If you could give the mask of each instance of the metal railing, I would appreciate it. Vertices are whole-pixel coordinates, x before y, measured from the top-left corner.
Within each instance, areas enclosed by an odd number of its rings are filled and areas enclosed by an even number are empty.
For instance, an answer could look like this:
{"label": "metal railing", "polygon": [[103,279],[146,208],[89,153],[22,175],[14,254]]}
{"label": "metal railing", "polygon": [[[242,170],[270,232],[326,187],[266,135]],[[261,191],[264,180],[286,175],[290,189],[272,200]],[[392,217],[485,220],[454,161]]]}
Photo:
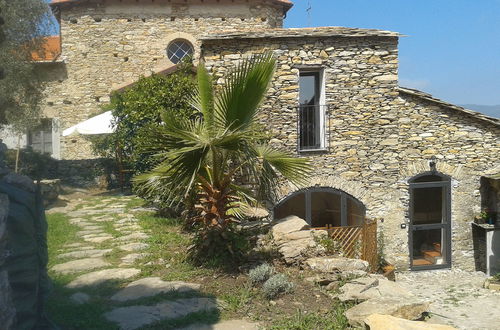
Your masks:
{"label": "metal railing", "polygon": [[300,105],[298,108],[298,151],[318,150],[325,149],[326,145],[327,112],[328,109],[326,105]]}

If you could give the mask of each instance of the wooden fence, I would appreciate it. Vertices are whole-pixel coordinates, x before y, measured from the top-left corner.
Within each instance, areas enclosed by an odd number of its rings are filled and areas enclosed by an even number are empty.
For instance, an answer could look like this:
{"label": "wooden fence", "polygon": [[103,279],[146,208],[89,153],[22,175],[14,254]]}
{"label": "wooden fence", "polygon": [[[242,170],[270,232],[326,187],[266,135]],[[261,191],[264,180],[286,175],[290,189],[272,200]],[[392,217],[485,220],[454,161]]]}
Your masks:
{"label": "wooden fence", "polygon": [[377,236],[377,224],[376,220],[366,219],[365,223],[360,226],[353,226],[335,227],[328,225],[325,227],[315,227],[314,230],[326,230],[331,238],[339,244],[344,256],[348,258],[358,258],[369,262],[371,271],[373,272],[377,271],[378,265]]}

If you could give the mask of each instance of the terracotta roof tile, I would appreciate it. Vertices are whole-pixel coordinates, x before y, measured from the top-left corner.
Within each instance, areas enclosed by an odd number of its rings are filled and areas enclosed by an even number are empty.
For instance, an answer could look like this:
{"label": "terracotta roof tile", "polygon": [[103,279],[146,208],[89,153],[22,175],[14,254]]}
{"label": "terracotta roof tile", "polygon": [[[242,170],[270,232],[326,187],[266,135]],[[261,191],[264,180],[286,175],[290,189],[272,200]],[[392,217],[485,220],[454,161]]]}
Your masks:
{"label": "terracotta roof tile", "polygon": [[34,61],[54,61],[60,56],[61,52],[61,41],[60,36],[49,36],[43,38],[43,42],[41,46],[41,50],[37,52],[32,52],[31,56]]}

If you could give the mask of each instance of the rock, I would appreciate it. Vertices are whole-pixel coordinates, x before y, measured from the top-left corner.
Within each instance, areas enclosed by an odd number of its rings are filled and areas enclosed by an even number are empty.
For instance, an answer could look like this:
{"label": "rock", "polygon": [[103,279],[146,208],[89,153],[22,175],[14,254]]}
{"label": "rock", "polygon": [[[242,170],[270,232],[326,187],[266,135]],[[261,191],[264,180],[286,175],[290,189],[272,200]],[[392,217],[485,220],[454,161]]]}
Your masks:
{"label": "rock", "polygon": [[306,229],[310,229],[310,225],[304,220],[296,216],[293,215],[277,221],[277,223],[273,225],[272,232],[273,237],[275,241],[279,242],[288,240],[287,236],[292,233]]}
{"label": "rock", "polygon": [[90,236],[90,238],[87,234],[85,238],[84,236],[84,240],[88,242],[95,243],[101,243],[105,241],[109,240],[113,238],[111,235],[101,236]]}
{"label": "rock", "polygon": [[119,246],[120,249],[126,251],[138,251],[143,250],[149,247],[149,245],[145,243],[130,243],[125,245]]}
{"label": "rock", "polygon": [[51,269],[57,273],[66,274],[74,273],[108,266],[112,265],[100,258],[86,258],[77,260],[69,261],[65,263],[55,265]]}
{"label": "rock", "polygon": [[269,216],[269,212],[266,209],[258,207],[247,207],[243,209],[243,211],[244,215],[249,218],[254,220],[259,219],[267,218]]}
{"label": "rock", "polygon": [[70,283],[65,286],[68,288],[78,288],[88,286],[96,286],[106,282],[106,281],[113,280],[127,279],[132,277],[140,273],[140,269],[130,268],[111,268],[113,269],[108,269],[97,271],[82,275],[78,277]]}
{"label": "rock", "polygon": [[243,320],[226,320],[228,321],[223,321],[213,324],[193,324],[187,327],[178,330],[256,330],[260,329],[259,324],[253,323]]}
{"label": "rock", "polygon": [[111,249],[91,249],[87,250],[82,250],[69,252],[61,254],[56,257],[61,258],[76,258],[74,259],[83,258],[92,258],[101,257],[111,252],[113,250]]}
{"label": "rock", "polygon": [[328,291],[331,291],[336,290],[340,287],[340,283],[338,282],[332,282],[327,285],[326,285],[325,289]]}
{"label": "rock", "polygon": [[389,315],[410,320],[419,319],[423,312],[429,311],[429,303],[411,299],[403,298],[377,298],[368,300],[347,310],[345,313],[350,325],[354,327],[364,327],[364,320],[369,316],[373,314],[380,314]]}
{"label": "rock", "polygon": [[117,240],[122,241],[128,241],[138,239],[145,239],[149,237],[148,235],[142,232],[136,232],[118,238]]}
{"label": "rock", "polygon": [[40,183],[41,192],[43,199],[44,205],[46,206],[56,202],[61,191],[60,179],[56,179],[52,180],[41,180]]}
{"label": "rock", "polygon": [[370,264],[366,261],[358,259],[352,259],[340,257],[314,257],[306,260],[306,264],[313,270],[319,272],[326,273],[343,272],[358,271],[367,272]]}
{"label": "rock", "polygon": [[118,323],[121,330],[133,330],[164,319],[175,319],[180,318],[192,313],[200,312],[204,312],[217,309],[217,305],[215,300],[210,298],[188,298],[186,299],[180,299],[157,304],[152,306],[133,306],[116,308],[111,311],[104,314],[105,318],[110,321]]}
{"label": "rock", "polygon": [[340,288],[341,294],[337,297],[342,301],[354,301],[359,302],[374,298],[398,298],[398,297],[410,299],[415,296],[408,291],[396,283],[383,278],[364,277],[356,279],[344,285]]}
{"label": "rock", "polygon": [[369,328],[371,330],[452,330],[457,329],[447,325],[433,324],[420,321],[412,321],[395,317],[394,316],[377,314],[372,314],[365,319],[364,322]]}
{"label": "rock", "polygon": [[292,263],[296,263],[307,257],[320,254],[325,250],[317,244],[315,238],[316,235],[320,235],[326,233],[323,231],[309,230],[310,226],[302,219],[296,216],[289,216],[275,223],[272,228],[273,241],[286,262],[290,264]]}
{"label": "rock", "polygon": [[140,279],[131,283],[111,297],[111,300],[118,301],[127,301],[156,295],[160,293],[165,293],[174,291],[179,292],[185,292],[197,290],[200,288],[200,284],[190,283],[178,281],[163,281],[158,277],[149,277]]}
{"label": "rock", "polygon": [[136,261],[149,255],[148,253],[131,253],[133,254],[129,254],[121,258],[122,262],[120,266],[125,265],[131,265],[135,263]]}
{"label": "rock", "polygon": [[70,300],[76,304],[83,304],[87,303],[90,299],[90,296],[87,294],[80,292],[78,292],[70,296]]}

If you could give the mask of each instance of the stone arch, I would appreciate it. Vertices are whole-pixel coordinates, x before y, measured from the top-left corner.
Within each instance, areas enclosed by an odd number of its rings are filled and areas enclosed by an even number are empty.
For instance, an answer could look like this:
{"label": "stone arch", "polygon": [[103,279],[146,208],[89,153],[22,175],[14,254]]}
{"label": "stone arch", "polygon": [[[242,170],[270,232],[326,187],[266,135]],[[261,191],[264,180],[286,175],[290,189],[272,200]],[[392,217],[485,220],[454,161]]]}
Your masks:
{"label": "stone arch", "polygon": [[336,227],[345,226],[357,226],[361,225],[365,222],[366,214],[366,206],[354,196],[342,190],[334,188],[321,186],[312,186],[314,187],[303,188],[295,191],[280,200],[272,209],[273,218],[282,218],[292,215],[298,216],[308,222],[312,227],[321,227],[332,226]]}

